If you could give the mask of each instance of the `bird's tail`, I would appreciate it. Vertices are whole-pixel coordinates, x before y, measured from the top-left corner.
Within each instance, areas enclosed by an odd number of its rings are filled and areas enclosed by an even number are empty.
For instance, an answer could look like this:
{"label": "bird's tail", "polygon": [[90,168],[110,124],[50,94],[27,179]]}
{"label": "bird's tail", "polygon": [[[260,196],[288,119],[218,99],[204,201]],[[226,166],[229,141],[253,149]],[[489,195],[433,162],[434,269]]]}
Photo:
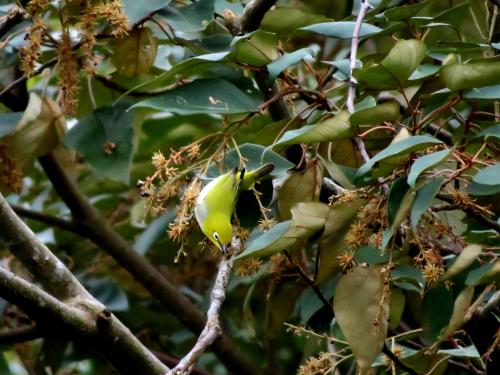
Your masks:
{"label": "bird's tail", "polygon": [[250,171],[242,173],[242,189],[247,190],[252,189],[255,183],[260,179],[271,173],[274,169],[274,164],[268,163],[255,170]]}

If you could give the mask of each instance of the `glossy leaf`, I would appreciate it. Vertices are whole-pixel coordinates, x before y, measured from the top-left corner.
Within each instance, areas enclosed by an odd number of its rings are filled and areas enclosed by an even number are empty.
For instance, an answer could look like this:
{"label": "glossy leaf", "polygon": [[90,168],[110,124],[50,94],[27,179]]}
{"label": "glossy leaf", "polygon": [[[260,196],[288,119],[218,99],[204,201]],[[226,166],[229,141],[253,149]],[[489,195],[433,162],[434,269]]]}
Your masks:
{"label": "glossy leaf", "polygon": [[492,126],[491,126],[477,133],[474,137],[474,139],[479,138],[483,138],[483,136],[485,140],[489,140],[491,136],[491,138],[495,138],[500,139],[500,124]]}
{"label": "glossy leaf", "polygon": [[290,239],[287,241],[283,241],[283,237],[289,230],[291,225],[291,221],[285,221],[277,224],[272,228],[259,236],[252,241],[248,243],[244,251],[235,258],[237,259],[249,256],[262,257],[282,250],[293,244],[296,240]]}
{"label": "glossy leaf", "polygon": [[[299,30],[307,31],[312,32],[325,36],[334,38],[347,39],[352,38],[355,26],[355,22],[351,21],[343,21],[339,22],[329,22],[316,24],[300,28]],[[363,23],[359,34],[360,37],[364,37],[372,35],[377,33],[383,30],[378,27],[365,23]]]}
{"label": "glossy leaf", "polygon": [[204,30],[213,19],[214,13],[214,0],[198,0],[182,7],[165,6],[159,14],[168,21],[169,25],[176,30],[184,32],[194,32]]}
{"label": "glossy leaf", "polygon": [[369,172],[372,167],[378,162],[392,156],[406,154],[420,150],[424,149],[429,146],[433,144],[438,144],[443,142],[433,137],[425,135],[420,136],[412,136],[401,141],[396,143],[392,144],[380,152],[359,168],[356,176],[362,176]]}
{"label": "glossy leaf", "polygon": [[409,173],[407,181],[409,186],[415,189],[415,184],[419,176],[426,170],[438,164],[447,158],[450,154],[452,150],[450,149],[447,149],[428,154],[417,159],[413,164]]}
{"label": "glossy leaf", "polygon": [[486,185],[500,185],[500,163],[496,163],[493,165],[489,166],[482,169],[473,177],[473,181],[479,184]]}
{"label": "glossy leaf", "polygon": [[131,77],[148,72],[152,66],[156,58],[157,50],[157,42],[152,33],[151,29],[144,27],[132,31],[131,33],[124,38],[117,40],[113,45],[113,52],[112,61],[120,73],[127,77]]}
{"label": "glossy leaf", "polygon": [[444,341],[458,329],[468,320],[467,316],[468,310],[472,302],[474,294],[474,288],[469,287],[461,291],[457,297],[454,303],[453,311],[448,324],[442,333],[439,341]]}
{"label": "glossy leaf", "polygon": [[497,100],[500,96],[500,85],[491,85],[493,86],[477,87],[473,88],[464,92],[463,96],[465,99],[476,100]]}
{"label": "glossy leaf", "polygon": [[405,305],[405,296],[402,290],[396,288],[391,291],[390,298],[390,303],[389,326],[390,329],[395,329],[399,324],[401,320]]}
{"label": "glossy leaf", "polygon": [[155,109],[167,112],[173,112],[179,114],[187,114],[206,113],[213,114],[220,113],[224,114],[252,112],[257,110],[260,103],[255,98],[248,95],[231,83],[221,79],[198,79],[186,85],[175,88],[162,95],[156,96],[137,103],[132,108],[138,107]]}
{"label": "glossy leaf", "polygon": [[382,60],[381,65],[393,75],[402,86],[410,76],[417,68],[425,56],[426,46],[422,41],[414,39],[409,40],[402,40],[397,42],[386,57]]}
{"label": "glossy leaf", "polygon": [[300,202],[305,202],[316,201],[319,197],[322,179],[322,172],[320,167],[317,162],[312,162],[305,166],[304,171],[298,171],[292,172],[282,185],[279,191],[278,205],[280,216],[282,220],[287,220],[291,219],[291,208]]}
{"label": "glossy leaf", "polygon": [[268,64],[267,67],[269,74],[270,80],[275,80],[279,75],[284,70],[306,58],[312,58],[316,54],[314,49],[310,47],[306,47],[295,51],[291,53],[286,54],[280,57],[276,60]]}
{"label": "glossy leaf", "polygon": [[427,210],[431,206],[434,199],[440,190],[444,179],[445,178],[441,177],[433,180],[428,183],[422,187],[417,191],[414,203],[412,209],[410,218],[412,225],[413,229],[415,230],[419,222],[421,217]]}
{"label": "glossy leaf", "polygon": [[351,125],[376,125],[387,121],[389,122],[397,120],[400,118],[400,107],[399,103],[393,101],[389,101],[369,108],[359,110],[355,112],[349,117],[349,121]]}
{"label": "glossy leaf", "polygon": [[[246,160],[245,165],[248,170],[254,170],[264,164],[271,163],[275,166],[270,175],[278,179],[281,179],[286,177],[289,170],[295,166],[295,165],[275,152],[271,151],[263,146],[256,144],[245,143],[245,144],[239,146],[238,152],[234,148],[226,154],[224,160],[225,170],[228,171],[241,166],[240,155]],[[207,175],[209,177],[215,177],[219,175],[219,171],[215,168],[209,168]]]}
{"label": "glossy leaf", "polygon": [[485,264],[469,272],[468,273],[465,281],[467,286],[474,286],[479,285],[483,283],[490,278],[500,273],[500,261],[497,260],[493,262]]}
{"label": "glossy leaf", "polygon": [[392,185],[388,199],[388,222],[391,229],[394,232],[408,215],[410,213],[415,196],[415,191],[406,183],[406,179],[404,176],[397,179]]}
{"label": "glossy leaf", "polygon": [[339,112],[338,114],[315,125],[305,126],[296,130],[287,131],[272,147],[301,143],[306,144],[325,142],[335,141],[351,137],[353,133],[348,120],[349,116],[347,112]]}
{"label": "glossy leaf", "polygon": [[403,21],[408,19],[415,15],[425,7],[429,3],[428,1],[424,1],[416,4],[406,5],[396,7],[386,10],[382,15],[389,21]]}
{"label": "glossy leaf", "polygon": [[477,63],[463,64],[446,65],[441,68],[440,75],[443,82],[451,91],[457,91],[467,89],[475,89],[479,87],[492,85],[500,83],[500,62],[481,62]]}
{"label": "glossy leaf", "polygon": [[387,299],[382,298],[384,291],[384,283],[380,266],[372,266],[370,267],[356,267],[341,278],[336,288],[334,303],[334,310],[337,321],[351,347],[361,371],[367,370],[381,351],[387,334],[388,324],[389,305]]}
{"label": "glossy leaf", "polygon": [[85,157],[86,161],[96,170],[109,178],[121,181],[128,184],[133,154],[132,142],[133,136],[133,130],[132,126],[133,118],[133,113],[127,110],[127,106],[123,104],[110,107],[99,108],[89,116],[79,121],[68,133],[64,141],[67,146],[73,148]]}
{"label": "glossy leaf", "polygon": [[461,252],[453,263],[447,270],[443,278],[447,279],[462,272],[473,263],[482,252],[482,247],[476,244],[472,244],[465,247]]}
{"label": "glossy leaf", "polygon": [[261,67],[270,63],[278,58],[277,47],[278,39],[276,34],[267,32],[260,30],[242,36],[238,36],[234,38],[231,44],[232,57],[239,62],[259,67]]}
{"label": "glossy leaf", "polygon": [[127,15],[130,22],[134,23],[138,21],[152,12],[156,11],[166,6],[170,3],[170,0],[122,0],[121,2]]}
{"label": "glossy leaf", "polygon": [[480,354],[474,345],[469,346],[461,348],[453,349],[440,349],[437,353],[449,355],[454,357],[475,358],[480,358]]}

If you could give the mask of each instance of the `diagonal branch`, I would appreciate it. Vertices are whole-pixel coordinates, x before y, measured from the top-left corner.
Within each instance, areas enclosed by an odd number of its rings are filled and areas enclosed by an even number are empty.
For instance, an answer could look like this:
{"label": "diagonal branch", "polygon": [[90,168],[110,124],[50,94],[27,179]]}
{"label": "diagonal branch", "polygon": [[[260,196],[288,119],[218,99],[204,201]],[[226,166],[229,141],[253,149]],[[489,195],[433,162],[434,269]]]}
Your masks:
{"label": "diagonal branch", "polygon": [[92,298],[75,277],[65,266],[35,235],[17,216],[5,200],[2,194],[0,194],[0,236],[6,243],[9,249],[43,286],[47,290],[55,297],[64,300],[80,297],[81,298]]}
{"label": "diagonal branch", "polygon": [[[198,335],[205,327],[205,319],[195,306],[179,291],[178,287],[171,282],[154,266],[146,259],[133,250],[128,244],[110,225],[79,190],[75,182],[69,177],[53,154],[49,154],[39,159],[39,160],[54,188],[72,212],[74,220],[88,238],[110,255],[138,281],[191,331]],[[213,344],[213,350],[229,370],[239,374],[258,374],[260,369],[239,352],[236,346],[228,336],[224,335]]]}
{"label": "diagonal branch", "polygon": [[23,207],[18,205],[11,205],[11,207],[15,213],[22,217],[28,218],[63,230],[74,233],[81,236],[85,236],[84,231],[81,230],[80,226],[76,224],[69,220],[64,219],[49,215],[29,209]]}
{"label": "diagonal branch", "polygon": [[223,258],[219,266],[219,269],[211,292],[210,305],[207,314],[207,321],[203,330],[199,336],[195,345],[179,362],[167,375],[182,375],[190,373],[201,356],[205,351],[222,333],[219,316],[222,305],[225,299],[227,288],[232,271],[234,261],[233,257],[227,259]]}

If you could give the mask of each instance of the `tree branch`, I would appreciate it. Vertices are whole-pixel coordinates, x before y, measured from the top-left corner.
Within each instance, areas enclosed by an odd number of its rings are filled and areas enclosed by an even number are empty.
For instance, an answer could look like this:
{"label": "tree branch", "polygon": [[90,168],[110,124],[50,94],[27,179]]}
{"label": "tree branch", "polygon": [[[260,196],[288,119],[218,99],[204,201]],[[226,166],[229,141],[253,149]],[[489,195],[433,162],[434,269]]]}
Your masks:
{"label": "tree branch", "polygon": [[81,230],[80,226],[69,220],[62,219],[54,216],[48,215],[43,213],[28,209],[18,205],[10,205],[14,212],[20,216],[30,219],[70,232],[74,233],[81,236],[85,236],[85,232]]}
{"label": "tree branch", "polygon": [[211,292],[210,305],[207,314],[207,321],[203,330],[199,336],[195,345],[179,362],[168,374],[171,375],[182,375],[190,373],[193,368],[201,356],[205,351],[222,333],[219,316],[222,305],[225,299],[227,288],[232,271],[234,261],[233,257],[227,259],[223,258],[220,263],[218,272]]}
{"label": "tree branch", "polygon": [[163,375],[168,369],[115,317],[99,302],[92,297],[72,274],[16,215],[5,200],[0,193],[0,237],[5,241],[8,248],[32,274],[35,278],[49,293],[10,272],[0,266],[0,296],[17,305],[40,324],[49,325],[62,324],[70,329],[73,336],[89,342],[91,346],[123,374],[135,374],[139,373]]}
{"label": "tree branch", "polygon": [[41,333],[39,329],[36,324],[31,324],[5,330],[0,331],[0,345],[9,345],[17,343],[21,343],[33,340],[41,337]]}
{"label": "tree branch", "polygon": [[13,254],[33,275],[43,286],[48,291],[54,296],[62,300],[67,300],[78,297],[83,298],[92,298],[88,292],[81,285],[73,274],[52,253],[16,215],[0,192],[0,237],[5,241],[7,246]]}
{"label": "tree branch", "polygon": [[[55,155],[51,153],[39,159],[42,166],[55,189],[72,213],[74,220],[88,238],[98,245],[128,271],[185,326],[197,335],[204,329],[205,319],[195,306],[180,292],[177,286],[173,284],[155,267],[146,259],[133,250],[121,236],[116,233],[110,225],[80,192],[75,182],[69,177],[56,159]],[[224,334],[220,339],[213,343],[213,350],[229,370],[239,374],[258,374],[261,370],[239,352],[236,345]]]}
{"label": "tree branch", "polygon": [[407,372],[411,375],[420,375],[416,371],[402,362],[400,360],[392,351],[388,348],[386,343],[385,342],[383,347],[382,352],[387,355],[387,357],[394,362],[395,366]]}
{"label": "tree branch", "polygon": [[21,8],[16,5],[10,9],[8,13],[5,17],[5,21],[4,23],[0,25],[0,40],[4,36],[15,26],[23,21],[24,17],[24,12]]}

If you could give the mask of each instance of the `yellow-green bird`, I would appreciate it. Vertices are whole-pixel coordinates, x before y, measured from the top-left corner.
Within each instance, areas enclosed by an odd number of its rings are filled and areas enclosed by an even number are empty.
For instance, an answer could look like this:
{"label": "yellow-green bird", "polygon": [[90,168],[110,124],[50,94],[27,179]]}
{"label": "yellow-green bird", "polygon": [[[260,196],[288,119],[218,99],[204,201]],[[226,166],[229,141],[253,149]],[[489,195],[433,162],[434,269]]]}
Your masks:
{"label": "yellow-green bird", "polygon": [[197,199],[195,207],[195,216],[202,231],[208,238],[213,243],[224,253],[225,253],[232,240],[232,231],[231,218],[235,208],[239,191],[252,189],[255,183],[261,178],[271,173],[274,168],[274,164],[266,164],[255,170],[247,172],[243,168],[240,172],[236,167],[234,170],[220,176],[213,180],[202,189]]}

